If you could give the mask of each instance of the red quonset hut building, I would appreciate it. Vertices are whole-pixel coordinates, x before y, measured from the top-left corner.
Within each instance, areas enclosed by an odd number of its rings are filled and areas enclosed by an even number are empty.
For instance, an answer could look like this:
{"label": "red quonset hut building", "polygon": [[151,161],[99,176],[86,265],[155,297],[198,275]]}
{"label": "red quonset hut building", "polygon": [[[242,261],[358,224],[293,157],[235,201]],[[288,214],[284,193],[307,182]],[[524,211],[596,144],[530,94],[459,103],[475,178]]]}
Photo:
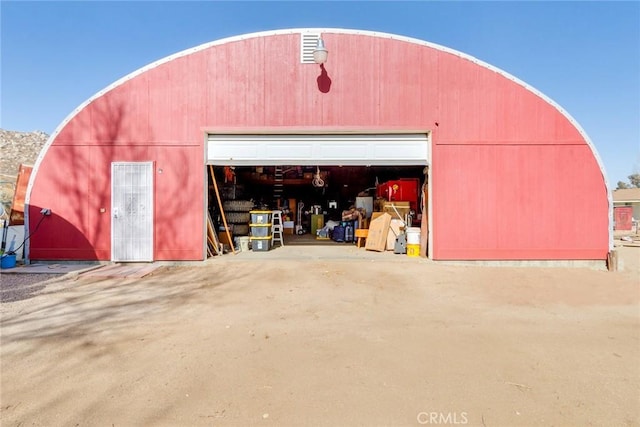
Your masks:
{"label": "red quonset hut building", "polygon": [[[207,209],[216,202],[209,191],[211,166],[236,166],[238,171],[269,166],[320,167],[345,185],[374,168],[376,176],[392,171],[426,180],[423,171],[428,171],[428,219],[422,229],[429,237],[429,257],[435,260],[604,261],[612,247],[611,200],[602,163],[586,133],[562,108],[533,88],[505,72],[455,50],[414,39],[382,33],[337,29],[296,29],[255,33],[211,42],[159,60],[115,82],[78,107],[56,128],[35,164],[27,193],[28,260],[101,260],[105,261],[202,260],[206,258]],[[311,54],[320,36],[330,53],[324,68],[313,62]],[[50,217],[40,214],[43,208],[52,209]]]}

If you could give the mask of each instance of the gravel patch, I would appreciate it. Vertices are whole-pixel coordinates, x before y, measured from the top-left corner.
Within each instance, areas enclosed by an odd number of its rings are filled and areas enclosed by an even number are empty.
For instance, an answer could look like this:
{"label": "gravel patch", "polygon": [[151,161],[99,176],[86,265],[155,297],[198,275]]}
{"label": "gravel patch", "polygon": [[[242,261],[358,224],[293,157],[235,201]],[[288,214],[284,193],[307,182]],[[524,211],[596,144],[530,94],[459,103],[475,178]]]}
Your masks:
{"label": "gravel patch", "polygon": [[22,273],[18,274],[4,273],[0,277],[0,302],[1,304],[25,300],[35,296],[46,287],[47,281],[61,277],[65,274],[34,274]]}

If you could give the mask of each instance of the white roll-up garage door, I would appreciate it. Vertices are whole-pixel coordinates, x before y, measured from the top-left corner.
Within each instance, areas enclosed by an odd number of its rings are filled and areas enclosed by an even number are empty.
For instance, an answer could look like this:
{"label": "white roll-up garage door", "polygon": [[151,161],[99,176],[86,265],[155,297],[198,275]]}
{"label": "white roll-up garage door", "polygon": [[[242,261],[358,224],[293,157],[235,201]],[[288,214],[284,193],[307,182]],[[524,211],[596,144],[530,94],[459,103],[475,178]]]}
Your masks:
{"label": "white roll-up garage door", "polygon": [[248,166],[255,165],[267,166],[272,165],[296,165],[307,166],[324,165],[364,166],[371,165],[425,165],[430,164],[428,145],[428,134],[424,133],[398,134],[326,134],[322,135],[290,134],[285,135],[209,134],[207,148],[207,163],[214,165]]}

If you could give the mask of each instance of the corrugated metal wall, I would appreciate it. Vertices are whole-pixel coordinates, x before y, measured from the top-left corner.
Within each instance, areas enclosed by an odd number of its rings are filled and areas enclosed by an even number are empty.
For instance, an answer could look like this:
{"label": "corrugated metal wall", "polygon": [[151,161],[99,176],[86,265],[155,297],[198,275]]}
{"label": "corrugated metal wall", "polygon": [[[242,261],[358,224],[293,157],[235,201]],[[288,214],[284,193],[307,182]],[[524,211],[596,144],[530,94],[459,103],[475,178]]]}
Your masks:
{"label": "corrugated metal wall", "polygon": [[[84,258],[109,259],[108,215],[99,213],[99,207],[108,207],[109,162],[155,160],[166,174],[156,177],[156,259],[199,259],[203,258],[204,129],[237,129],[255,131],[263,129],[431,130],[433,143],[432,186],[434,259],[605,259],[608,251],[608,201],[603,175],[588,145],[577,129],[548,102],[495,71],[448,52],[406,41],[348,33],[328,32],[322,35],[330,52],[326,68],[331,90],[324,93],[317,88],[321,70],[316,64],[300,64],[300,33],[278,34],[242,39],[210,46],[160,64],[120,84],[88,103],[61,129],[41,163],[31,198],[33,216],[37,217],[40,206],[52,207],[55,215],[49,230],[65,230],[55,239],[45,232],[32,237],[31,258]],[[74,178],[70,179],[60,169],[72,169]]]}

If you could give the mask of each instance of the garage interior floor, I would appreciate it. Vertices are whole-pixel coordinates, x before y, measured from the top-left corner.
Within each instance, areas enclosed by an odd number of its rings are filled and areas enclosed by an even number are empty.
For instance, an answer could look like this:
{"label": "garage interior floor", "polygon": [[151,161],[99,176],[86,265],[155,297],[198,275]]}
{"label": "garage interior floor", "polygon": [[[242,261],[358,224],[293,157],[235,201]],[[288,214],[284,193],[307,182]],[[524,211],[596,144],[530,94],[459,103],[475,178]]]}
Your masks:
{"label": "garage interior floor", "polygon": [[[335,247],[344,246],[355,246],[355,243],[338,242],[328,239],[317,239],[310,234],[306,234],[302,235],[283,235],[284,239],[285,245],[308,246],[337,246]],[[278,242],[274,245],[278,248]]]}
{"label": "garage interior floor", "polygon": [[330,240],[316,240],[310,233],[300,236],[284,235],[284,247],[277,243],[268,251],[237,251],[235,255],[226,252],[223,256],[216,256],[209,258],[207,262],[217,262],[217,260],[234,261],[281,259],[301,260],[306,259],[323,259],[366,260],[375,261],[392,260],[399,262],[430,262],[428,258],[413,257],[402,254],[395,254],[391,251],[380,252],[367,250],[363,246],[359,248],[353,243],[343,243]]}

